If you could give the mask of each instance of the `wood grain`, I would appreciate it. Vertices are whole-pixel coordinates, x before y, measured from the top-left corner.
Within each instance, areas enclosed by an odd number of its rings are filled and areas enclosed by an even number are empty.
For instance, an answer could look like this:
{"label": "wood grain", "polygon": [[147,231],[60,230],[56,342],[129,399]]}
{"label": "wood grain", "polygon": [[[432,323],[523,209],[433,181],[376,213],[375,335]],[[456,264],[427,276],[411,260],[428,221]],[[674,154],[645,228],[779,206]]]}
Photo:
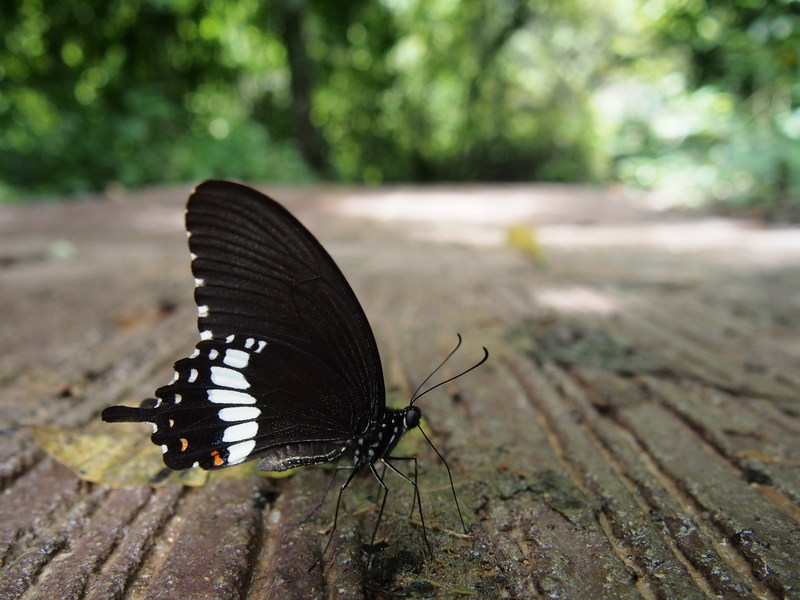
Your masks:
{"label": "wood grain", "polygon": [[[451,374],[479,357],[482,344],[492,352],[487,365],[419,401],[434,441],[450,464],[470,535],[461,534],[445,470],[427,445],[416,443],[425,520],[435,556],[427,557],[418,513],[407,518],[413,495],[404,481],[386,474],[391,490],[377,548],[365,552],[377,514],[378,486],[366,473],[348,489],[338,529],[319,569],[306,570],[324,548],[332,520],[332,499],[308,521],[333,472],[311,468],[284,480],[250,479],[215,482],[205,487],[111,488],[82,481],[35,446],[25,424],[78,428],[97,421],[105,405],[136,402],[170,379],[172,362],[191,351],[196,335],[191,276],[181,218],[189,187],[152,189],[48,205],[0,207],[0,430],[4,450],[0,468],[0,599],[202,599],[459,597],[536,598],[800,598],[800,231],[635,207],[611,191],[557,186],[515,186],[360,189],[263,189],[284,203],[317,235],[347,274],[371,321],[381,350],[389,395],[401,403],[462,334],[466,343],[446,372]],[[506,244],[508,228],[530,227],[530,252]]]}

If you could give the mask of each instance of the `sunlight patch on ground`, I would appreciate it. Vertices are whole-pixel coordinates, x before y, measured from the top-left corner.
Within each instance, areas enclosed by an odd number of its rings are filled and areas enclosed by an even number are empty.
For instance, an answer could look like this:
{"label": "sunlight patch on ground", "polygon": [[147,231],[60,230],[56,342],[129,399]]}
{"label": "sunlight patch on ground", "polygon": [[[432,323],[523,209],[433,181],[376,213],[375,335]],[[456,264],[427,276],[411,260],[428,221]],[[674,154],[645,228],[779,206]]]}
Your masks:
{"label": "sunlight patch on ground", "polygon": [[761,228],[745,221],[716,218],[701,218],[697,220],[668,223],[648,223],[617,225],[581,226],[569,225],[551,225],[540,229],[539,238],[542,246],[578,249],[605,248],[619,247],[661,249],[674,254],[689,254],[715,252],[727,252],[731,258],[744,255],[748,262],[775,260],[785,264],[800,263],[800,228]]}
{"label": "sunlight patch on ground", "polygon": [[565,286],[539,290],[535,295],[537,303],[562,313],[575,313],[609,315],[617,312],[621,309],[617,301],[595,289],[579,286]]}
{"label": "sunlight patch on ground", "polygon": [[411,237],[439,243],[462,243],[477,246],[504,246],[507,242],[509,228],[521,223],[553,222],[562,210],[562,201],[568,197],[563,186],[498,186],[490,188],[479,187],[459,189],[413,188],[385,189],[351,195],[342,201],[340,208],[344,214],[386,222],[409,222],[408,232]]}
{"label": "sunlight patch on ground", "polygon": [[402,189],[381,191],[374,194],[359,194],[346,199],[343,206],[343,212],[383,221],[405,220],[432,223],[472,223],[484,225],[508,225],[524,219],[534,219],[547,211],[548,197],[525,189],[508,189],[498,188],[493,194],[483,190],[439,190],[428,188],[424,190]]}
{"label": "sunlight patch on ground", "polygon": [[677,254],[715,253],[721,258],[755,263],[800,264],[800,227],[762,227],[752,222],[727,218],[660,214],[635,204],[628,204],[620,195],[587,188],[543,185],[539,186],[480,187],[459,189],[414,188],[386,189],[351,195],[342,200],[340,207],[345,214],[382,221],[407,221],[409,236],[440,243],[460,243],[478,246],[498,247],[508,245],[509,231],[522,226],[531,227],[542,249],[589,250],[607,248],[641,248]]}

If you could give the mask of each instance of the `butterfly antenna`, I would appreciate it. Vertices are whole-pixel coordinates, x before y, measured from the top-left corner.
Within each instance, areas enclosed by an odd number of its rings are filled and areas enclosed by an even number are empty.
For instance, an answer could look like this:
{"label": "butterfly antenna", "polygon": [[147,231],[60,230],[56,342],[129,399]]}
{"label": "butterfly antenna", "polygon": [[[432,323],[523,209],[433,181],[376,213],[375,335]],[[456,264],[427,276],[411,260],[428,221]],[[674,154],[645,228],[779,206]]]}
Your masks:
{"label": "butterfly antenna", "polygon": [[454,354],[459,348],[462,342],[462,338],[459,332],[457,335],[458,341],[455,346],[438,366],[421,382],[412,395],[410,403],[412,405],[419,396],[417,395],[420,389],[424,387],[434,374],[438,372]]}
{"label": "butterfly antenna", "polygon": [[468,373],[483,364],[488,358],[489,354],[487,348],[483,346],[484,356],[479,361],[470,367],[458,374],[438,383],[422,392],[418,393],[420,389],[430,378],[452,355],[461,343],[461,338],[459,334],[459,342],[455,349],[449,354],[445,360],[417,389],[410,403],[411,406],[417,400],[426,394]]}

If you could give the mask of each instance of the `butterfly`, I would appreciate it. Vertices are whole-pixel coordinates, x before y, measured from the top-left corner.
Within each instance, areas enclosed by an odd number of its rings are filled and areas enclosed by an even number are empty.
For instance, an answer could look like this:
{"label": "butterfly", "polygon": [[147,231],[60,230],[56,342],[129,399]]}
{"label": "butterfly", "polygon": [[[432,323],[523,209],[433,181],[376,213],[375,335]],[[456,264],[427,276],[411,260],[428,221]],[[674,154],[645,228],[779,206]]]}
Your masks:
{"label": "butterfly", "polygon": [[[421,424],[421,410],[413,404],[420,395],[419,388],[406,408],[387,408],[381,362],[374,335],[359,301],[339,268],[315,237],[279,203],[251,188],[232,182],[211,180],[198,185],[189,197],[186,213],[186,224],[198,315],[199,341],[191,355],[175,363],[173,380],[138,407],[114,406],[104,409],[102,419],[107,422],[148,422],[153,425],[152,442],[161,447],[165,466],[177,470],[190,468],[219,469],[258,458],[263,471],[281,471],[302,466],[341,461],[352,472],[340,489],[333,529],[335,529],[342,492],[361,468],[368,467],[384,489],[384,505],[388,489],[374,467],[376,462],[388,460],[402,436]],[[422,511],[415,480],[415,500]],[[402,477],[411,480],[389,464],[383,462]],[[474,368],[489,358],[484,347],[484,357]]]}

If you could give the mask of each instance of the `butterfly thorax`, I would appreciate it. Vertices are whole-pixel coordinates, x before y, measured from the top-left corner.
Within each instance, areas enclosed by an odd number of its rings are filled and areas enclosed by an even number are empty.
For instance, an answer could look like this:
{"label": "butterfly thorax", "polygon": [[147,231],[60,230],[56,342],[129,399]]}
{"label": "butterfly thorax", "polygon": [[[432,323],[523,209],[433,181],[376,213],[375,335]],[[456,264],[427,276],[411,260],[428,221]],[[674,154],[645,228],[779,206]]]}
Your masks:
{"label": "butterfly thorax", "polygon": [[417,407],[409,406],[403,409],[387,409],[382,420],[363,435],[351,441],[353,466],[357,469],[382,458],[387,457],[396,446],[404,434],[419,425],[421,417],[421,412]]}

